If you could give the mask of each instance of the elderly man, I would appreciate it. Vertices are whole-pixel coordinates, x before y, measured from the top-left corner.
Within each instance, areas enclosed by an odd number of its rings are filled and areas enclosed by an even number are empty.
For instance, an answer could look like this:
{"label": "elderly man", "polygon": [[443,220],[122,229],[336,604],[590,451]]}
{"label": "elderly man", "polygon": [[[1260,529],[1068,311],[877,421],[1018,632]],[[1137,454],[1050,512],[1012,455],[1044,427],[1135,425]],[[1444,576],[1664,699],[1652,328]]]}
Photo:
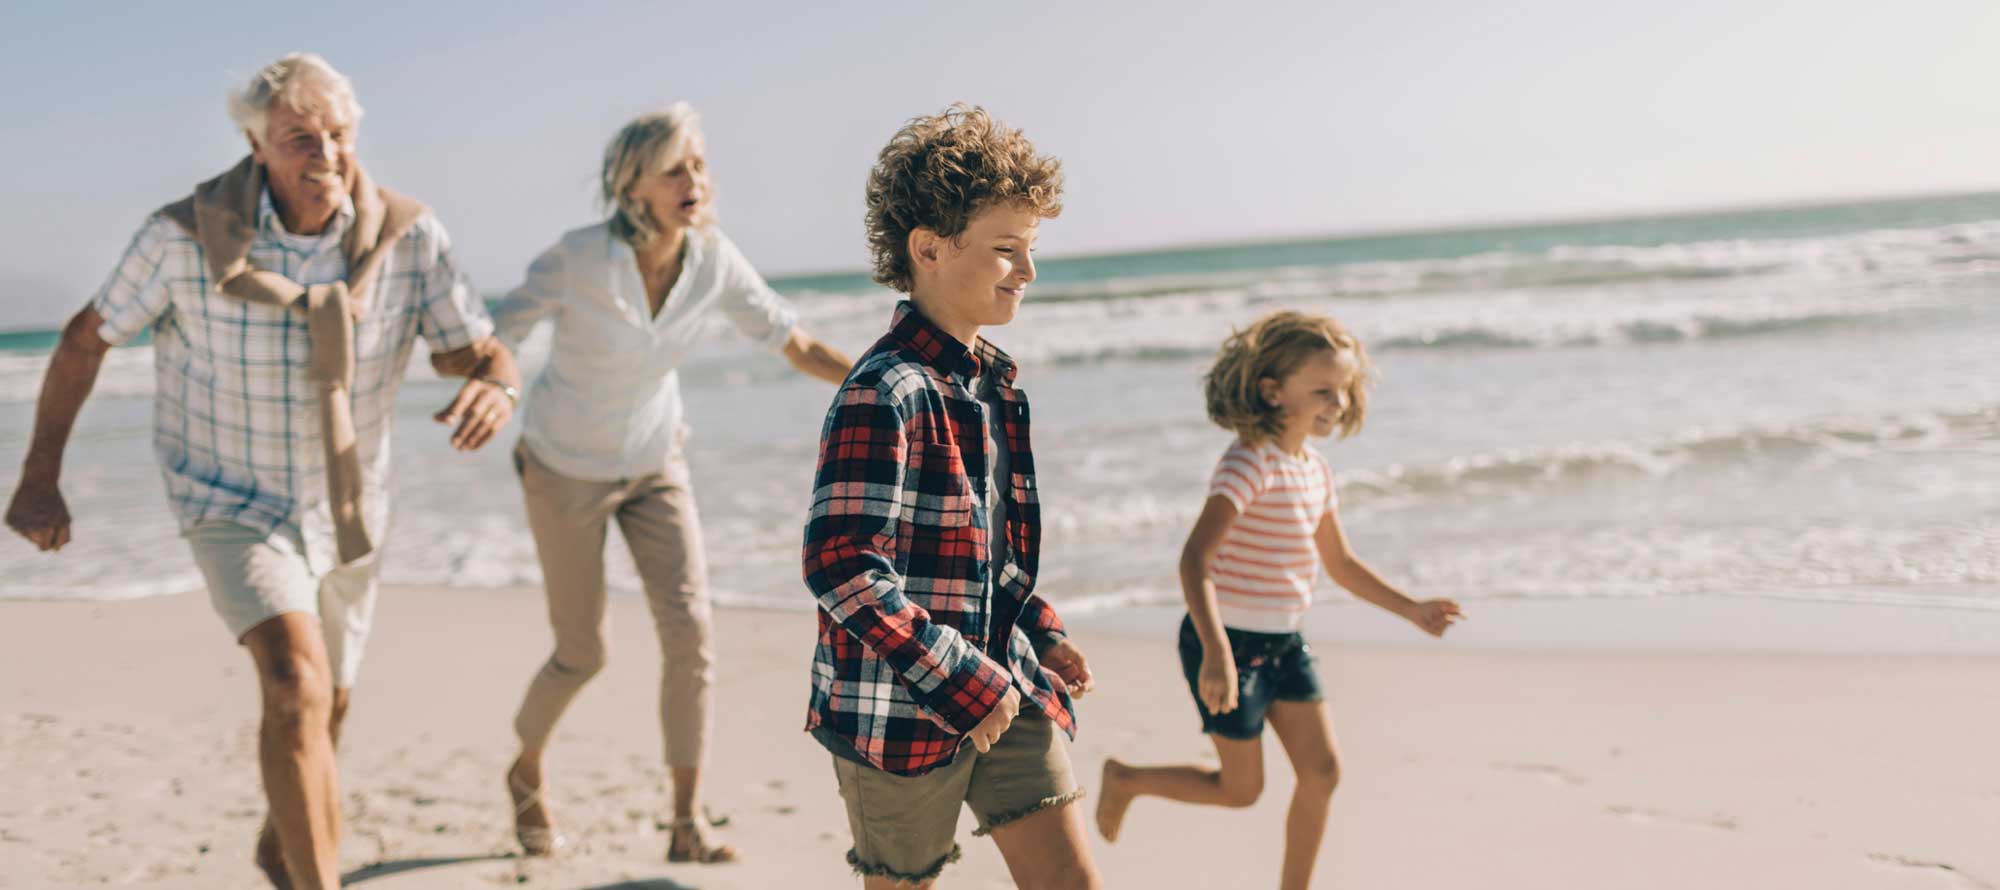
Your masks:
{"label": "elderly man", "polygon": [[333,750],[370,627],[377,586],[377,549],[385,523],[393,403],[417,337],[427,341],[439,372],[469,379],[437,421],[456,427],[451,442],[459,450],[479,449],[510,418],[519,373],[464,275],[454,265],[445,230],[421,204],[374,184],[357,160],[356,135],[361,112],[348,80],[316,55],[294,53],[264,68],[230,101],[231,116],[249,139],[250,157],[149,217],[100,292],[68,323],[44,381],[23,475],[6,513],[7,524],[42,550],[57,551],[70,540],[70,519],[58,485],[62,452],[108,348],[150,329],[156,357],[155,447],[170,499],[221,620],[255,661],[263,702],[260,757],[269,811],[256,860],[275,886],[316,889],[338,887],[339,798]]}

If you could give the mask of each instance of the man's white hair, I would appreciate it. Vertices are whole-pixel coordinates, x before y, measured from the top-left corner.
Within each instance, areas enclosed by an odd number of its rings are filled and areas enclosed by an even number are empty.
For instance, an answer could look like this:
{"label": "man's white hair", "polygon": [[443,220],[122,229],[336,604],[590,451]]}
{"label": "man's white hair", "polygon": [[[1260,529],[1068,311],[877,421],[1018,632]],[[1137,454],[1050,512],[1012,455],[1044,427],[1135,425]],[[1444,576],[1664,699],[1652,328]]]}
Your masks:
{"label": "man's white hair", "polygon": [[244,86],[230,93],[228,102],[231,119],[261,144],[267,137],[269,111],[279,100],[294,111],[303,112],[315,109],[321,102],[330,101],[344,108],[351,120],[358,123],[362,115],[362,109],[355,96],[350,80],[318,55],[311,53],[291,53],[261,68]]}

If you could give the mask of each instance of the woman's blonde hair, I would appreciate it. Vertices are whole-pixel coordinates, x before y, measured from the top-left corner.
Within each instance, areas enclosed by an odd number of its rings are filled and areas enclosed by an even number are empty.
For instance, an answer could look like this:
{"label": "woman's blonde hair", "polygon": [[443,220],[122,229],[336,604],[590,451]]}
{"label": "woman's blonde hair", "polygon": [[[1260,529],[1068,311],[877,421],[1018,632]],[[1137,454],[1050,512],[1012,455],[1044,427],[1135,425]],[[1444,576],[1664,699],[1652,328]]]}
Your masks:
{"label": "woman's blonde hair", "polygon": [[1245,329],[1233,331],[1223,343],[1214,366],[1203,380],[1209,419],[1253,445],[1277,438],[1282,431],[1282,419],[1277,407],[1264,398],[1259,381],[1267,379],[1283,382],[1319,351],[1348,352],[1353,356],[1357,371],[1346,387],[1347,405],[1338,420],[1341,439],[1359,432],[1365,418],[1372,368],[1362,344],[1338,322],[1330,317],[1280,310],[1264,316]]}
{"label": "woman's blonde hair", "polygon": [[[605,151],[600,181],[599,203],[608,215],[612,233],[634,247],[643,247],[660,234],[659,226],[629,194],[632,187],[646,174],[657,171],[666,160],[686,151],[689,145],[700,138],[699,116],[687,102],[676,102],[661,111],[640,116],[628,123],[611,139]],[[713,189],[710,185],[709,199],[696,225],[704,228],[712,223]]]}

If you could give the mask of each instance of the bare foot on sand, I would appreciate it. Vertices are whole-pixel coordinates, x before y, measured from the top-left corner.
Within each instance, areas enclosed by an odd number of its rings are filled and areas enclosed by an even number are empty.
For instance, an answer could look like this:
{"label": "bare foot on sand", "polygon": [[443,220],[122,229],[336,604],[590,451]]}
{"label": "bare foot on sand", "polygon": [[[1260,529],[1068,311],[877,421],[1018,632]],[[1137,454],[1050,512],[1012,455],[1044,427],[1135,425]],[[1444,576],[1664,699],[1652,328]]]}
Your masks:
{"label": "bare foot on sand", "polygon": [[1107,842],[1116,842],[1125,816],[1132,799],[1131,794],[1125,787],[1130,767],[1112,758],[1104,760],[1096,810],[1097,827]]}
{"label": "bare foot on sand", "polygon": [[260,830],[253,861],[277,890],[292,890],[292,885],[283,860],[282,851],[274,828],[268,817]]}

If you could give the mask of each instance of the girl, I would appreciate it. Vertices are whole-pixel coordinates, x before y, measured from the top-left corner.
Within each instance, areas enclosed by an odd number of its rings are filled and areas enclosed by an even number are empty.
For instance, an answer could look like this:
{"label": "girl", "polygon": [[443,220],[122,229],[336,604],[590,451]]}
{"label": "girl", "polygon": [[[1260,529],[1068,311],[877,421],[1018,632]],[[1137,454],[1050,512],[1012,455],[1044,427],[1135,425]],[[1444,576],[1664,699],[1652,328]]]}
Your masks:
{"label": "girl", "polygon": [[1107,841],[1116,841],[1126,809],[1138,796],[1153,795],[1197,804],[1248,807],[1263,787],[1262,731],[1268,719],[1292,763],[1298,779],[1288,815],[1281,888],[1308,887],[1340,767],[1312,651],[1299,633],[1320,564],[1339,585],[1438,637],[1462,615],[1452,600],[1414,601],[1386,583],[1351,552],[1337,517],[1332,472],[1306,441],[1339,431],[1343,439],[1361,429],[1366,409],[1370,365],[1361,344],[1332,318],[1286,311],[1270,314],[1227,339],[1205,383],[1208,416],[1238,435],[1213,471],[1208,499],[1181,554],[1180,574],[1189,613],[1180,626],[1179,649],[1186,679],[1219,757],[1220,768],[1186,765],[1142,767],[1106,759],[1096,821]]}

